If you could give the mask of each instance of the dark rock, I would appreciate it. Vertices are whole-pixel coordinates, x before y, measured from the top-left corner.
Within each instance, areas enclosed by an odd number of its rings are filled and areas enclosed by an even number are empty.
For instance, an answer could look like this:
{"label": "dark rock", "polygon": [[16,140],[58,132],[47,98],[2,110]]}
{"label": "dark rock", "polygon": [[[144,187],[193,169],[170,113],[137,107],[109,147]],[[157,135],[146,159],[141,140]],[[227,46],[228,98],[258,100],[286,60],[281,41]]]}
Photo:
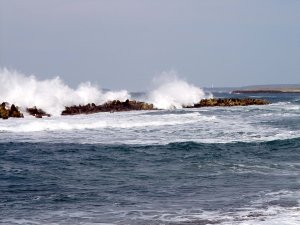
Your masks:
{"label": "dark rock", "polygon": [[203,99],[198,103],[197,103],[192,106],[188,106],[185,108],[193,108],[206,107],[223,106],[227,106],[225,107],[232,106],[240,106],[259,105],[263,105],[270,104],[269,102],[263,99],[256,99],[246,98],[242,99],[234,98],[228,98],[220,99],[222,98],[216,99],[212,98],[210,99]]}
{"label": "dark rock", "polygon": [[10,117],[18,118],[22,118],[24,117],[22,113],[20,112],[18,107],[13,104],[9,108],[9,104],[4,102],[0,105],[0,118],[4,119],[8,119]]}
{"label": "dark rock", "polygon": [[31,115],[36,117],[37,118],[41,118],[45,116],[50,117],[51,115],[46,113],[46,112],[41,109],[37,109],[37,107],[35,106],[31,108],[27,108],[26,111]]}
{"label": "dark rock", "polygon": [[4,119],[8,119],[9,117],[9,111],[10,110],[6,109],[6,103],[3,102],[0,106],[0,118]]}
{"label": "dark rock", "polygon": [[102,112],[117,112],[122,111],[143,110],[153,110],[155,109],[153,105],[154,104],[149,104],[144,102],[132,101],[131,101],[127,99],[124,103],[118,100],[110,101],[98,106],[94,104],[94,103],[81,106],[81,105],[77,106],[65,107],[65,109],[62,113],[62,115],[69,115],[84,114],[88,114]]}
{"label": "dark rock", "polygon": [[9,117],[19,118],[23,118],[24,117],[22,113],[19,111],[18,107],[17,107],[13,104],[12,103],[9,113]]}

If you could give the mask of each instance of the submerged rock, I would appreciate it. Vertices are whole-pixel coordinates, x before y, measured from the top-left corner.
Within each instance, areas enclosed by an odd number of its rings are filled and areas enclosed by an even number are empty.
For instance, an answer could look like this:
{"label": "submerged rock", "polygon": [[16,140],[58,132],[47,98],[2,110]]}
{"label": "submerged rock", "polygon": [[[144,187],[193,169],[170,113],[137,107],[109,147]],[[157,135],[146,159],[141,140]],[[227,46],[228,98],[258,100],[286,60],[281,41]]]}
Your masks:
{"label": "submerged rock", "polygon": [[51,115],[46,113],[46,112],[41,109],[39,109],[35,106],[31,108],[27,108],[26,111],[31,115],[36,117],[37,118],[41,118],[45,116],[48,117],[52,116]]}
{"label": "submerged rock", "polygon": [[185,108],[194,108],[205,107],[224,106],[240,106],[259,105],[265,105],[270,104],[269,102],[263,99],[256,99],[246,98],[242,99],[234,98],[226,98],[222,99],[220,98],[216,99],[213,98],[209,99],[203,99],[198,103],[197,103],[192,106],[188,106]]}
{"label": "submerged rock", "polygon": [[101,105],[95,105],[94,103],[85,105],[73,106],[69,107],[65,107],[65,109],[62,113],[62,115],[69,115],[84,114],[88,114],[102,112],[117,112],[122,111],[143,110],[153,110],[155,109],[153,105],[154,104],[149,104],[144,102],[132,101],[131,101],[127,99],[124,103],[118,100],[110,101],[105,103]]}
{"label": "submerged rock", "polygon": [[18,107],[13,104],[9,107],[9,103],[3,102],[0,106],[0,118],[4,119],[8,119],[10,117],[18,118],[22,118],[24,117],[22,113],[20,112]]}

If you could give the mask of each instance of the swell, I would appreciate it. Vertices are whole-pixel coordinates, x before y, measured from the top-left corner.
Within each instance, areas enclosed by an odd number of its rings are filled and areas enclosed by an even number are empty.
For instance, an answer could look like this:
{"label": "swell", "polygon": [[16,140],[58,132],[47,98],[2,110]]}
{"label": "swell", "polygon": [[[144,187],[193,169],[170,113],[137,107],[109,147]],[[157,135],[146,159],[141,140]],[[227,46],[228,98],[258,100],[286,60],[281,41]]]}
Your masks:
{"label": "swell", "polygon": [[293,138],[281,139],[274,140],[268,141],[262,141],[244,142],[240,141],[228,143],[208,143],[188,142],[182,142],[178,143],[176,142],[167,144],[166,146],[169,146],[173,148],[187,148],[185,147],[191,148],[195,148],[205,146],[211,146],[211,147],[219,145],[221,146],[234,147],[245,147],[250,145],[254,146],[257,145],[261,145],[270,147],[274,146],[276,147],[285,146],[296,147],[300,147],[300,137],[291,137]]}
{"label": "swell", "polygon": [[165,144],[124,144],[114,143],[110,144],[104,143],[95,143],[91,144],[87,143],[79,143],[51,142],[53,143],[45,142],[38,142],[38,143],[22,141],[23,142],[16,142],[12,141],[8,142],[0,142],[0,145],[2,149],[9,148],[13,149],[17,147],[32,148],[30,147],[43,149],[44,147],[49,149],[58,147],[58,149],[65,150],[73,149],[75,151],[85,150],[106,149],[115,149],[119,151],[123,151],[141,149],[160,149],[176,151],[186,151],[202,149],[220,150],[225,149],[248,149],[263,148],[271,150],[279,149],[283,151],[293,151],[296,149],[300,149],[300,137],[295,138],[285,139],[281,140],[281,139],[269,141],[238,142],[222,143],[201,143],[192,141],[180,142],[172,142]]}
{"label": "swell", "polygon": [[[174,143],[163,145],[88,144],[56,143],[20,143],[10,142],[0,143],[0,178],[6,181],[1,184],[4,195],[0,195],[0,201],[4,202],[0,207],[3,213],[2,222],[6,224],[15,224],[14,218],[32,223],[43,224],[47,223],[76,224],[79,219],[71,212],[78,212],[83,215],[82,224],[91,224],[100,218],[109,224],[207,224],[211,223],[238,224],[242,223],[259,224],[263,220],[277,219],[273,224],[278,224],[284,220],[299,220],[299,185],[297,181],[299,176],[299,160],[300,138],[252,143],[243,142],[222,144],[214,143],[210,144],[190,142]],[[53,218],[53,214],[60,217]]]}

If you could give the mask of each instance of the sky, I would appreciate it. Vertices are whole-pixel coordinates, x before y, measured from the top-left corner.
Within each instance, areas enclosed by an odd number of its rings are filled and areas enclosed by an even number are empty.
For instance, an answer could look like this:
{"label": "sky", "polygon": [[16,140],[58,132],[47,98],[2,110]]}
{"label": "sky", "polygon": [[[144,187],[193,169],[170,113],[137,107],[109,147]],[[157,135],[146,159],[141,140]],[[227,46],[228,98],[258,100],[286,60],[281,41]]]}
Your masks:
{"label": "sky", "polygon": [[119,89],[125,88],[132,91],[146,90],[153,78],[165,71],[175,70],[184,79],[200,87],[228,87],[261,84],[300,84],[300,0],[107,0],[0,0],[0,67],[16,70],[29,75],[34,74],[39,80],[59,76],[68,84],[75,87],[81,82],[90,81],[104,88]]}

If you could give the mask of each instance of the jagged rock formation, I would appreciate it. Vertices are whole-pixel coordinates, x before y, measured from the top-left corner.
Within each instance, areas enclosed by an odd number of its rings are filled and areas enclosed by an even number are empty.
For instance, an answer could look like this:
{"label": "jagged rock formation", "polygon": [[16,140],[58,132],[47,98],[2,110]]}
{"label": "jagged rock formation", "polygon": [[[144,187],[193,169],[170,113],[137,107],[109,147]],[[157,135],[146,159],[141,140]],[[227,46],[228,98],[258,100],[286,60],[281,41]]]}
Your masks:
{"label": "jagged rock formation", "polygon": [[122,111],[143,110],[153,110],[155,109],[153,105],[154,104],[149,104],[144,102],[132,101],[131,101],[127,99],[124,103],[118,100],[110,101],[101,105],[95,105],[94,103],[81,106],[82,105],[77,106],[65,107],[65,109],[62,113],[62,115],[69,115],[84,114],[88,114],[102,112],[117,112]]}
{"label": "jagged rock formation", "polygon": [[[143,110],[156,110],[153,104],[149,104],[144,102],[133,101],[127,100],[124,102],[117,100],[112,101],[99,105],[91,104],[67,107],[65,109],[60,115],[67,115],[88,114],[102,112],[118,112],[122,111]],[[260,105],[265,105],[270,103],[266,100],[260,99],[255,99],[247,98],[243,99],[233,98],[217,99],[211,98],[213,99],[203,99],[198,103],[191,106],[186,106],[183,108],[215,107],[213,106],[237,106]],[[23,118],[24,116],[13,103],[9,108],[9,104],[4,102],[0,106],[0,118],[7,119],[10,117]],[[42,110],[36,107],[35,107],[25,109],[31,115],[37,118],[41,118],[45,116],[50,117],[51,115]]]}
{"label": "jagged rock formation", "polygon": [[29,108],[26,109],[27,112],[31,115],[36,117],[37,118],[41,118],[45,116],[50,117],[51,115],[46,113],[46,112],[41,109],[37,109],[36,105],[35,107]]}
{"label": "jagged rock formation", "polygon": [[230,98],[220,99],[222,98],[217,99],[211,98],[213,99],[203,99],[198,103],[197,103],[192,106],[188,106],[185,108],[194,108],[205,107],[224,106],[240,106],[259,105],[264,105],[269,104],[269,102],[263,99],[256,99],[246,98],[242,99],[234,98]]}
{"label": "jagged rock formation", "polygon": [[16,107],[13,103],[9,108],[9,104],[4,102],[0,105],[0,118],[4,119],[8,119],[10,117],[18,118],[22,118],[24,117],[22,113],[19,111],[18,107]]}

